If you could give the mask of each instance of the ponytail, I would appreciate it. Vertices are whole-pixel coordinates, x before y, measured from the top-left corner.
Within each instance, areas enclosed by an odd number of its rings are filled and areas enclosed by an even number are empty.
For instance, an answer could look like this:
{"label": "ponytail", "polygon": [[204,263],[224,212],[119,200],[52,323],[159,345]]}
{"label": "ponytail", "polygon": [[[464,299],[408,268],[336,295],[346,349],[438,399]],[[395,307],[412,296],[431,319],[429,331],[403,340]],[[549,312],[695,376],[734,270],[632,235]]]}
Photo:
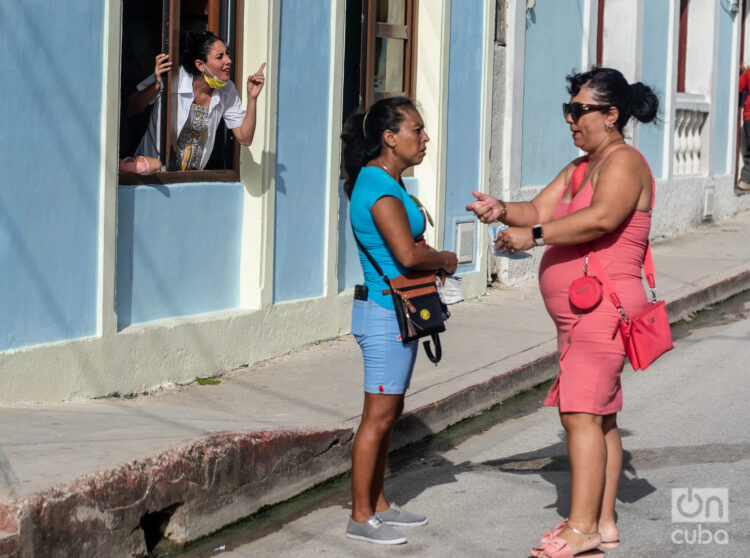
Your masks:
{"label": "ponytail", "polygon": [[651,88],[640,82],[637,82],[630,85],[633,99],[631,110],[632,115],[638,120],[645,123],[650,122],[656,118],[658,110],[659,101],[657,96]]}

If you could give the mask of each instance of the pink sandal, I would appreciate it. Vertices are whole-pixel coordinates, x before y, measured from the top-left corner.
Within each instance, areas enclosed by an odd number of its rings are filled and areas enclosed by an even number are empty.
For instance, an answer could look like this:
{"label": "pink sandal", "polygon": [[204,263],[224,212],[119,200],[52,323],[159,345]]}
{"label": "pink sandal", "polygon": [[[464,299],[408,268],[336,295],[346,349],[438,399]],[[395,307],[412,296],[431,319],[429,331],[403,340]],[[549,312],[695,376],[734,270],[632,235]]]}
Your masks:
{"label": "pink sandal", "polygon": [[550,541],[558,535],[564,529],[568,522],[568,518],[564,518],[553,530],[547,530],[541,539],[542,546],[543,545]]}
{"label": "pink sandal", "polygon": [[[532,556],[534,552],[542,552],[543,558],[573,558],[574,556],[590,558],[602,558],[605,556],[604,552],[595,549],[590,549],[574,554],[567,541],[555,535],[539,547],[532,548]],[[598,532],[594,533],[584,533],[572,527],[568,527],[573,533],[590,537],[600,534]],[[558,532],[558,535],[568,524],[562,526]]]}

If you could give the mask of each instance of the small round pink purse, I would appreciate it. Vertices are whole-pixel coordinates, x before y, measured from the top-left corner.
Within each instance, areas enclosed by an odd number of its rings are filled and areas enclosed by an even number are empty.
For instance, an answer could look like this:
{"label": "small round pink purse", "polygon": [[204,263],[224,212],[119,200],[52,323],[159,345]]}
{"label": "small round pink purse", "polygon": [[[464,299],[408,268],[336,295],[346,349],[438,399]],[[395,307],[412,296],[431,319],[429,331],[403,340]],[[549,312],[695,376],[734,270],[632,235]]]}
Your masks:
{"label": "small round pink purse", "polygon": [[588,276],[588,253],[584,265],[584,276],[577,279],[572,282],[569,289],[569,300],[572,305],[582,311],[588,311],[593,309],[598,306],[602,299],[602,286],[600,281],[594,276]]}

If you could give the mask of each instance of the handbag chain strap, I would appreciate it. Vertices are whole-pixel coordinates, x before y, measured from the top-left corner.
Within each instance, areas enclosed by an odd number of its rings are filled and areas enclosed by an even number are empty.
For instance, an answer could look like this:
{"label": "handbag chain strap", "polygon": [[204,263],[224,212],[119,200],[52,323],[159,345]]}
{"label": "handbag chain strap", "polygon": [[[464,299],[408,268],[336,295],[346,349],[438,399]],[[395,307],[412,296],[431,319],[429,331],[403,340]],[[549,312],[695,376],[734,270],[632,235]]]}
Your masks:
{"label": "handbag chain strap", "polygon": [[[586,275],[590,267],[595,277],[599,279],[605,292],[619,313],[622,321],[628,321],[628,317],[617,294],[616,289],[605,269],[597,257],[590,242],[577,245],[581,255],[585,256],[584,273]],[[642,266],[651,294],[651,304],[656,303],[657,299],[655,289],[655,269],[649,241],[647,243],[646,250]],[[573,199],[577,193],[583,186],[583,175],[588,164],[588,158],[585,158],[576,168],[571,177],[571,200],[568,211],[570,215]],[[616,147],[600,161],[586,180],[590,181],[597,169],[611,153],[622,147],[636,148],[626,145],[621,145]],[[653,210],[655,199],[655,184],[652,173],[652,191],[651,210]]]}

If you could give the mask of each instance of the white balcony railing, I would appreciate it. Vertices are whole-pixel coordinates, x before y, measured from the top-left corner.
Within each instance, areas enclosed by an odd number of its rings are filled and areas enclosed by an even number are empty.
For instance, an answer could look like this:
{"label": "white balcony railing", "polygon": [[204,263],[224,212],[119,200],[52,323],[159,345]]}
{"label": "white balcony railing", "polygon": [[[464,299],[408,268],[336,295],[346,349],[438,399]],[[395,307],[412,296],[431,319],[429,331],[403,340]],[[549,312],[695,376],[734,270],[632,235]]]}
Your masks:
{"label": "white balcony railing", "polygon": [[689,175],[702,174],[707,171],[707,148],[708,144],[706,135],[704,131],[710,110],[710,104],[703,95],[677,93],[676,102],[674,132],[673,175]]}

